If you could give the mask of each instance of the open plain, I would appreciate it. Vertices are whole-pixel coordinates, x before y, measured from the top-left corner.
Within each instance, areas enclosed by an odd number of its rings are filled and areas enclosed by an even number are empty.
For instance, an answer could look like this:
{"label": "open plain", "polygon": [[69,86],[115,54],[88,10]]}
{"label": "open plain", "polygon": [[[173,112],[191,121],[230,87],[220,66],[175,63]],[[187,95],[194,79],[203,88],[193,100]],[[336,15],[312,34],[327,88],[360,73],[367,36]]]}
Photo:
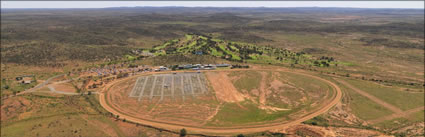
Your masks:
{"label": "open plain", "polygon": [[79,136],[86,137],[108,136],[112,137],[139,136],[250,136],[311,136],[315,137],[364,136],[424,136],[424,130],[424,16],[423,9],[306,8],[232,8],[200,7],[143,7],[123,8],[75,9],[1,9],[1,136],[13,137],[30,136]]}

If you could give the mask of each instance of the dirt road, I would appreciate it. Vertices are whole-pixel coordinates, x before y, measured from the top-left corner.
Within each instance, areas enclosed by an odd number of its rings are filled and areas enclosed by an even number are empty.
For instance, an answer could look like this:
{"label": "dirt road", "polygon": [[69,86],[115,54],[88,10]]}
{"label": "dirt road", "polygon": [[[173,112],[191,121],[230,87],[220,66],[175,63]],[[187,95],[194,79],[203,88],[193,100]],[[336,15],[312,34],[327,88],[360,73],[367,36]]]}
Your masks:
{"label": "dirt road", "polygon": [[382,122],[388,120],[390,120],[401,117],[406,117],[413,113],[421,111],[425,109],[425,106],[421,106],[423,107],[420,107],[408,110],[401,113],[397,113],[387,116],[372,120],[368,121],[368,122],[373,124]]}
{"label": "dirt road", "polygon": [[[278,123],[259,125],[254,126],[234,127],[230,127],[226,128],[222,127],[200,127],[188,125],[175,124],[163,122],[156,121],[148,119],[136,118],[132,116],[122,113],[113,108],[108,104],[107,99],[109,97],[106,90],[113,85],[113,84],[104,87],[107,89],[99,94],[99,99],[101,106],[105,108],[108,111],[115,115],[119,115],[121,119],[126,119],[126,120],[146,125],[178,131],[184,127],[190,133],[199,133],[211,135],[229,135],[243,133],[247,133],[260,132],[275,129],[282,129],[294,125],[298,124],[302,122],[310,119],[326,112],[341,100],[342,93],[339,87],[335,84],[329,81],[319,77],[308,74],[303,71],[287,70],[278,70],[302,75],[317,79],[326,82],[334,88],[336,92],[331,100],[322,107],[315,111],[311,113],[309,113],[302,117],[293,121],[288,122],[284,123]],[[213,70],[216,71],[233,71],[254,70],[252,69],[236,69],[232,70]],[[271,69],[259,69],[262,70],[268,70],[277,71]],[[166,73],[171,73],[170,71]]]}
{"label": "dirt road", "polygon": [[353,86],[342,80],[338,79],[336,80],[340,83],[341,83],[349,88],[353,89],[356,92],[362,95],[363,96],[364,96],[375,102],[388,109],[396,113],[402,113],[404,112],[400,109],[374,96]]}

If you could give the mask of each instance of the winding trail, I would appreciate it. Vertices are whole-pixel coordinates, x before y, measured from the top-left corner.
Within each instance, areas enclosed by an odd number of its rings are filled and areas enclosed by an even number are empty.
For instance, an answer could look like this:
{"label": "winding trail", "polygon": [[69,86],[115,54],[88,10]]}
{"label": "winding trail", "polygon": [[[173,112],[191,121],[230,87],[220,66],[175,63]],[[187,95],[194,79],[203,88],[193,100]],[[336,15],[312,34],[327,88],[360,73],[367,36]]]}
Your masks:
{"label": "winding trail", "polygon": [[[177,131],[183,128],[187,130],[191,133],[199,133],[211,135],[230,135],[234,134],[247,133],[260,132],[275,129],[281,129],[286,128],[290,126],[295,125],[315,117],[326,112],[340,101],[342,97],[342,93],[340,88],[335,84],[325,79],[312,75],[305,73],[305,71],[280,69],[279,70],[273,69],[254,69],[257,70],[263,70],[282,71],[307,76],[312,78],[317,79],[329,84],[335,89],[335,93],[330,101],[326,102],[324,106],[295,120],[283,123],[282,122],[278,122],[267,124],[251,126],[225,127],[203,127],[188,125],[170,123],[141,118],[137,118],[120,112],[116,109],[110,106],[107,101],[110,97],[106,90],[115,85],[112,83],[116,83],[123,80],[137,76],[137,75],[115,81],[109,84],[102,89],[104,89],[99,95],[99,101],[102,107],[103,107],[108,111],[115,115],[119,115],[123,119],[137,123],[143,124],[166,129],[173,130]],[[237,71],[254,70],[252,69],[234,69],[230,70],[208,70],[211,71]],[[169,71],[164,73],[173,73]]]}

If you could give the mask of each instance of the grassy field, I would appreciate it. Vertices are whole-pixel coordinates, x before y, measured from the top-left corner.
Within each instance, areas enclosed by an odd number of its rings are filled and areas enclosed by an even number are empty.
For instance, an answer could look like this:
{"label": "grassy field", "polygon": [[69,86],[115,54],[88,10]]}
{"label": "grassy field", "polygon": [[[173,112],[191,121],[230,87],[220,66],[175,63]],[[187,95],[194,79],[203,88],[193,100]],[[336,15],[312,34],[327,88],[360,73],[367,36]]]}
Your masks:
{"label": "grassy field", "polygon": [[292,73],[287,73],[281,72],[281,78],[293,84],[303,88],[303,90],[307,91],[308,92],[318,92],[318,90],[322,91],[331,90],[326,83],[322,81],[316,80],[310,77]]}
{"label": "grassy field", "polygon": [[424,105],[424,93],[420,92],[412,93],[411,92],[398,90],[398,88],[390,87],[388,87],[371,82],[367,81],[355,80],[347,79],[346,81],[359,89],[360,89],[382,100],[399,108],[403,110],[407,110],[419,107]]}
{"label": "grassy field", "polygon": [[248,101],[243,101],[245,102],[240,102],[241,107],[235,103],[225,103],[221,109],[213,119],[206,125],[215,126],[225,126],[246,125],[253,124],[257,122],[265,122],[275,120],[279,118],[285,118],[284,116],[292,112],[293,111],[283,111],[272,113],[267,113],[267,111],[262,109],[259,109],[257,105],[252,102]]}
{"label": "grassy field", "polygon": [[358,117],[364,120],[370,120],[378,118],[392,114],[393,112],[365,97],[361,95],[349,88],[348,88],[341,84],[339,84],[339,85],[343,91],[348,96],[349,102],[349,106],[352,111],[352,113],[356,115]]}
{"label": "grassy field", "polygon": [[[89,125],[88,121],[83,119],[82,116],[69,114],[70,115],[64,115],[47,117],[39,118],[29,119],[22,121],[14,122],[16,123],[3,127],[2,128],[2,136],[18,137],[23,136],[110,136],[104,132],[98,125],[90,124]],[[98,116],[87,116],[90,120],[90,122],[97,122],[97,119],[102,118]]]}
{"label": "grassy field", "polygon": [[257,71],[234,71],[229,74],[230,77],[234,77],[238,79],[234,81],[233,80],[233,85],[238,89],[240,89],[240,91],[247,91],[248,93],[254,89],[258,89],[260,85],[262,75]]}
{"label": "grassy field", "polygon": [[[369,83],[369,81],[362,80],[358,79],[340,78],[334,79],[336,78],[329,77],[329,75],[318,75],[338,85],[341,89],[344,95],[341,101],[341,105],[338,105],[331,109],[329,112],[304,122],[302,123],[313,125],[323,126],[342,127],[348,127],[364,129],[372,129],[389,134],[400,136],[398,135],[414,136],[424,134],[421,130],[420,122],[422,122],[424,118],[424,111],[420,111],[412,113],[405,117],[395,117],[394,119],[378,122],[380,123],[373,123],[373,121],[378,119],[396,114],[390,110],[373,101],[341,83],[339,83],[337,79],[344,79],[344,81],[352,81],[361,83],[365,82]],[[406,88],[403,86],[399,86],[393,85],[392,88],[397,89]],[[382,86],[373,82],[369,84],[379,87]],[[411,128],[408,130],[400,130],[406,127]],[[409,92],[407,91],[399,91],[402,92]]]}
{"label": "grassy field", "polygon": [[[96,125],[88,123],[87,118],[104,118],[104,116],[95,111],[83,97],[77,96],[72,97],[64,96],[58,97],[52,96],[48,96],[48,94],[37,94],[35,95],[27,95],[23,96],[24,100],[31,102],[30,106],[13,106],[16,108],[23,107],[22,112],[15,112],[16,115],[2,122],[2,136],[76,136],[80,135],[85,136],[108,136],[100,129]],[[8,111],[7,109],[2,111]]]}
{"label": "grassy field", "polygon": [[408,114],[407,118],[401,117],[390,120],[384,121],[373,125],[383,129],[389,129],[391,130],[406,126],[407,126],[413,123],[422,122],[425,120],[424,117],[425,114],[423,110],[409,115]]}
{"label": "grassy field", "polygon": [[424,110],[417,112],[410,115],[408,116],[412,118],[413,119],[409,119],[414,122],[419,122],[424,121],[425,117],[424,118],[425,112]]}
{"label": "grassy field", "polygon": [[[286,96],[291,100],[301,100],[306,97],[306,100],[302,102],[302,105],[310,106],[308,104],[319,103],[321,100],[328,99],[334,94],[333,88],[328,85],[328,84],[324,82],[310,77],[297,74],[289,73],[285,73],[281,72],[280,75],[279,79],[284,83],[289,85],[293,87],[292,88],[286,89],[281,89],[284,91],[298,91],[298,93],[297,92],[293,92],[290,94],[284,95]],[[303,93],[300,95],[292,95],[294,94],[299,94],[299,93]],[[287,93],[291,93],[292,92],[287,92]],[[310,107],[307,108],[311,109]]]}
{"label": "grassy field", "polygon": [[[216,126],[247,125],[266,122],[275,120],[279,118],[283,118],[280,120],[289,120],[293,116],[301,114],[303,110],[308,111],[317,107],[309,105],[316,103],[321,103],[327,93],[331,93],[327,96],[332,96],[332,89],[324,82],[305,76],[303,76],[286,72],[262,71],[237,71],[229,73],[230,78],[237,89],[241,91],[252,91],[244,94],[249,94],[251,99],[236,103],[225,103],[220,109],[216,116],[210,121],[209,125]],[[261,92],[265,92],[265,106],[281,109],[289,109],[287,110],[279,110],[275,111],[265,108],[259,108],[260,104]],[[260,84],[265,84],[265,89],[261,89]],[[260,73],[264,73],[265,78],[263,79],[263,74]]]}

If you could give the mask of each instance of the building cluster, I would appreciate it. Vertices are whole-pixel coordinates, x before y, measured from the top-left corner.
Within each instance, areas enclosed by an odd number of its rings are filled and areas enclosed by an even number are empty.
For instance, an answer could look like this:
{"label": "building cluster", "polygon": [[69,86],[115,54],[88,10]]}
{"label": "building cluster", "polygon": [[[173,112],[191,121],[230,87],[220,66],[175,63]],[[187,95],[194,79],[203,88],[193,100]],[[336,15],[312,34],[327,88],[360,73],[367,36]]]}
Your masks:
{"label": "building cluster", "polygon": [[181,69],[185,69],[200,70],[213,70],[217,68],[218,67],[228,67],[232,65],[229,64],[188,64],[184,65],[180,65],[176,68]]}
{"label": "building cluster", "polygon": [[222,68],[229,67],[233,68],[236,65],[224,64],[185,64],[181,65],[173,65],[168,67],[164,66],[160,66],[154,67],[143,65],[130,65],[129,68],[126,68],[122,65],[112,65],[104,66],[101,68],[92,68],[81,71],[79,72],[82,73],[89,74],[88,79],[91,79],[96,76],[101,79],[98,82],[97,80],[91,81],[87,81],[86,88],[90,89],[99,87],[110,82],[115,80],[118,79],[139,74],[137,73],[142,73],[155,71],[156,72],[174,70],[214,70],[218,68]]}
{"label": "building cluster", "polygon": [[151,71],[151,69],[149,68],[130,68],[114,69],[103,68],[101,69],[96,69],[89,72],[96,73],[98,77],[99,76],[103,76],[116,75],[122,73],[131,73],[147,71]]}
{"label": "building cluster", "polygon": [[35,81],[34,79],[34,75],[22,75],[24,76],[19,76],[15,78],[17,82],[24,84],[30,84]]}
{"label": "building cluster", "polygon": [[91,68],[81,72],[84,73],[89,74],[94,73],[94,75],[99,76],[104,76],[117,75],[121,73],[132,73],[141,72],[152,71],[152,69],[150,67],[143,65],[136,66],[128,68],[118,67],[114,65],[109,65],[111,66],[106,66],[102,68]]}
{"label": "building cluster", "polygon": [[79,71],[79,73],[88,74],[96,76],[108,77],[108,76],[121,74],[126,73],[134,74],[142,72],[147,72],[156,71],[154,72],[173,70],[182,70],[186,69],[195,70],[214,70],[221,67],[221,68],[228,67],[232,67],[235,65],[225,64],[183,64],[181,65],[172,65],[168,67],[165,66],[153,67],[145,65],[138,65],[130,66],[127,68],[122,65],[110,65],[104,66],[101,68],[89,68],[85,70]]}
{"label": "building cluster", "polygon": [[[196,70],[214,70],[219,67],[229,67],[232,65],[228,64],[185,64],[181,65],[172,65],[171,68],[171,70],[181,70],[187,69]],[[170,70],[169,68],[163,66],[159,66],[161,67],[155,69],[153,70],[157,72],[160,71],[165,71]]]}

